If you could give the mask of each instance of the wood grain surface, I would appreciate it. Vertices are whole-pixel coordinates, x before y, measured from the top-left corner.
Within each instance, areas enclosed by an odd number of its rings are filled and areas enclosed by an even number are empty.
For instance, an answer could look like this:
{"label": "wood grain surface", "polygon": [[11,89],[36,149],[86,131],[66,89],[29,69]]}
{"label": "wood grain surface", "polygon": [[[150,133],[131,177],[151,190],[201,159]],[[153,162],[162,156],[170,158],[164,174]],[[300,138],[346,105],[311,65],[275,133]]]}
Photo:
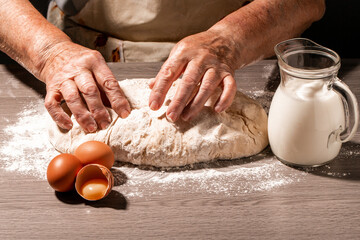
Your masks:
{"label": "wood grain surface", "polygon": [[[276,162],[269,149],[258,156],[211,165],[218,171],[225,173],[238,166],[244,167],[271,164],[281,169],[281,174],[298,179],[282,186],[267,190],[244,192],[237,192],[236,188],[229,190],[228,194],[215,194],[210,192],[203,186],[197,190],[189,190],[194,182],[182,181],[182,185],[171,184],[171,188],[154,181],[151,187],[140,184],[136,186],[129,184],[136,171],[132,174],[117,172],[118,184],[107,198],[98,202],[85,202],[74,193],[59,194],[54,192],[45,180],[23,173],[6,171],[0,164],[0,239],[360,239],[360,128],[354,139],[350,142],[344,144],[339,156],[328,165],[314,169],[295,169]],[[0,65],[0,144],[4,145],[8,142],[2,130],[7,126],[18,121],[17,115],[29,101],[43,98],[45,94],[45,86],[20,67]],[[264,60],[236,72],[236,78],[239,89],[247,93],[274,92],[279,82],[279,73],[275,60]],[[117,79],[154,77],[162,64],[156,63],[143,63],[139,64],[109,64]],[[360,59],[344,59],[339,75],[360,100]],[[148,170],[149,181],[163,172]],[[129,193],[141,191],[146,194],[132,197]],[[251,184],[251,178],[234,184]],[[164,173],[167,177],[180,172],[176,171]],[[264,99],[269,103],[271,99]],[[189,173],[196,173],[202,169]]]}

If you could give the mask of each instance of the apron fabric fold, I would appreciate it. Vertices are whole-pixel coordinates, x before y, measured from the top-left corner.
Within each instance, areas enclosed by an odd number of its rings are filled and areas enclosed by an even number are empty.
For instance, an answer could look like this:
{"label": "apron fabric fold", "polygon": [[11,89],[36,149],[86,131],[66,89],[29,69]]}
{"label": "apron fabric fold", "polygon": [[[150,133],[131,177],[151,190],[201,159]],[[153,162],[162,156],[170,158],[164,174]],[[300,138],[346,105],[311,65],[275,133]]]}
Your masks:
{"label": "apron fabric fold", "polygon": [[[104,57],[106,61],[113,62],[156,62],[165,61],[174,45],[184,37],[201,32],[206,30],[227,15],[243,6],[248,1],[240,0],[199,0],[195,1],[189,0],[144,0],[140,1],[128,0],[88,0],[86,3],[82,0],[82,9],[77,8],[75,15],[71,16],[63,12],[61,5],[57,5],[56,1],[51,1],[49,5],[48,16],[48,20],[63,31],[75,42],[88,48],[98,50]],[[56,0],[64,6],[66,1],[71,2],[76,2],[76,0]],[[70,5],[78,6],[80,4],[68,3]]]}

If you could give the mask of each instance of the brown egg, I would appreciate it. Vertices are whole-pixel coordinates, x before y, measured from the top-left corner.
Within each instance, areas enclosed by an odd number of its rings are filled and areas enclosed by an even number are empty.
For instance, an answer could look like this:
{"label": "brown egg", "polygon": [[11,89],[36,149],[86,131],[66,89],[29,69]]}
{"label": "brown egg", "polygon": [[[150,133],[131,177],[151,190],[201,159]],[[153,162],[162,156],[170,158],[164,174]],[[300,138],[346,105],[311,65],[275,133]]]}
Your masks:
{"label": "brown egg", "polygon": [[76,178],[75,187],[80,196],[87,200],[94,201],[99,200],[105,197],[110,193],[112,188],[114,184],[114,178],[110,170],[102,165],[96,164],[90,164],[83,167],[78,173]]}
{"label": "brown egg", "polygon": [[47,179],[51,187],[57,191],[62,192],[71,191],[74,187],[74,182],[76,178],[77,172],[83,167],[79,159],[73,155],[64,153],[59,155],[52,159],[48,166],[47,171]]}
{"label": "brown egg", "polygon": [[89,141],[82,144],[75,150],[74,155],[80,160],[83,165],[92,164],[99,164],[104,166],[108,168],[109,169],[113,166],[114,162],[114,154],[110,147],[106,144],[102,142],[96,141]]}

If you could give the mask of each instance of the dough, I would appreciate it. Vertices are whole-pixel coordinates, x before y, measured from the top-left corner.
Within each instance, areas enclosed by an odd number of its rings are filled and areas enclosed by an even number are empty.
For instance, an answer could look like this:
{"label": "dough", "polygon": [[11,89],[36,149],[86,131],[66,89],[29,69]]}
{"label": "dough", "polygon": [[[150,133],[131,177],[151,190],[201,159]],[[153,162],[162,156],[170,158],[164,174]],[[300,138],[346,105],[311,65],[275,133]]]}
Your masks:
{"label": "dough", "polygon": [[[216,159],[232,159],[244,157],[256,154],[263,150],[268,145],[267,126],[267,115],[259,103],[238,91],[233,103],[229,109],[219,114],[213,111],[214,100],[216,95],[208,101],[198,117],[190,122],[179,120],[175,123],[169,122],[166,118],[166,109],[175,93],[177,81],[173,84],[161,109],[153,112],[148,106],[150,91],[148,84],[149,79],[129,79],[118,82],[132,106],[132,113],[125,119],[121,119],[113,110],[108,109],[113,121],[109,128],[93,133],[86,134],[73,118],[74,126],[70,131],[65,131],[59,128],[54,122],[50,121],[49,133],[50,141],[59,152],[73,153],[80,144],[86,141],[95,140],[107,143],[114,152],[116,160],[141,165],[150,165],[160,167],[182,166],[198,162],[210,161]],[[217,96],[221,93],[219,89]]]}

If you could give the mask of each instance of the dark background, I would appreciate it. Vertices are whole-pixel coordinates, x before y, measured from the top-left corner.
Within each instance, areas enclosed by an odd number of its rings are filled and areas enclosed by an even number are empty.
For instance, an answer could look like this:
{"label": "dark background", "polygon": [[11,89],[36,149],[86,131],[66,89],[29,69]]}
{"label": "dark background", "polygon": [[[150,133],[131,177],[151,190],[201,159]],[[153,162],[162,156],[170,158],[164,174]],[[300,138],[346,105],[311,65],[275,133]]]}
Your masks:
{"label": "dark background", "polygon": [[[324,16],[320,21],[313,23],[311,27],[304,32],[302,36],[311,39],[316,42],[337,52],[341,58],[360,58],[360,40],[359,36],[360,28],[360,0],[327,0],[326,3],[327,8]],[[46,17],[47,8],[49,0],[31,0],[32,4]],[[0,53],[0,63],[12,63],[11,59],[1,52]]]}
{"label": "dark background", "polygon": [[326,11],[324,16],[320,21],[313,23],[311,27],[303,33],[303,37],[309,38],[316,42],[337,52],[341,58],[360,58],[360,17],[360,0],[326,0]]}

